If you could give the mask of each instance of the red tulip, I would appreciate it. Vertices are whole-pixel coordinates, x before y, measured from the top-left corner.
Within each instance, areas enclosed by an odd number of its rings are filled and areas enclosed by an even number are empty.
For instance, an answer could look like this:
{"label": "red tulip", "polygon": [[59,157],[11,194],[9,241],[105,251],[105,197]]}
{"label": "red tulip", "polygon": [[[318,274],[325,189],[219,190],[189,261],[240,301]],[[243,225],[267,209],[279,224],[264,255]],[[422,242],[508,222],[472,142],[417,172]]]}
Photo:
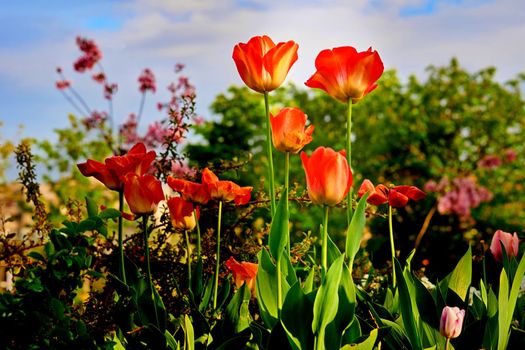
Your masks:
{"label": "red tulip", "polygon": [[137,175],[136,173],[130,172],[124,176],[124,195],[131,211],[135,214],[140,215],[148,215],[152,214],[156,211],[158,203],[164,199],[164,196],[161,182],[152,175]]}
{"label": "red tulip", "polygon": [[366,193],[370,193],[367,202],[377,206],[388,202],[390,206],[398,208],[406,206],[409,200],[419,201],[425,197],[425,193],[415,186],[407,186],[405,185],[389,188],[384,185],[380,184],[374,188],[373,183],[369,180],[365,178],[358,191],[358,197],[362,197]]}
{"label": "red tulip", "polygon": [[232,57],[236,65],[238,71],[242,79],[247,86],[253,90],[262,93],[274,90],[280,86],[284,81],[291,67],[298,58],[297,51],[299,46],[293,41],[283,42],[276,44],[267,35],[252,37],[247,43],[239,43],[234,47]]}
{"label": "red tulip", "polygon": [[215,200],[227,202],[234,201],[236,205],[243,205],[248,203],[250,199],[253,187],[241,187],[233,182],[229,181],[219,180],[217,176],[212,171],[207,168],[205,168],[202,174],[202,182],[207,188],[211,198]]}
{"label": "red tulip", "polygon": [[313,203],[319,204],[333,206],[341,202],[348,192],[352,184],[353,179],[352,174],[345,157],[345,151],[335,152],[332,148],[318,147],[312,154],[309,159],[305,152],[301,152],[301,158],[306,177],[308,194]]}
{"label": "red tulip", "polygon": [[240,288],[245,282],[250,289],[253,295],[255,295],[255,287],[256,277],[258,269],[258,264],[246,262],[239,263],[231,256],[226,262],[227,268],[232,272],[237,288]]}
{"label": "red tulip", "polygon": [[458,337],[462,330],[462,326],[465,314],[465,310],[460,309],[457,307],[453,307],[445,306],[442,312],[440,323],[440,333],[444,336],[449,339]]}
{"label": "red tulip", "polygon": [[302,112],[299,108],[283,108],[276,116],[272,116],[270,119],[272,131],[272,139],[274,147],[281,152],[289,152],[295,154],[299,152],[304,146],[312,141],[312,137],[311,136],[314,130],[314,126],[310,125],[305,129],[307,119],[307,115]]}
{"label": "red tulip", "polygon": [[155,151],[146,152],[145,144],[139,143],[130,149],[126,155],[120,156],[113,156],[106,159],[104,163],[89,159],[84,163],[77,164],[80,171],[84,176],[92,176],[104,184],[109,189],[117,191],[122,190],[124,176],[130,171],[142,176],[146,172],[156,156]]}
{"label": "red tulip", "polygon": [[172,224],[174,228],[185,230],[193,230],[196,225],[196,220],[194,214],[194,207],[192,203],[186,201],[180,197],[171,197],[167,202],[168,207],[170,214]]}
{"label": "red tulip", "polygon": [[179,179],[169,176],[167,180],[168,185],[174,190],[180,193],[184,200],[203,205],[208,203],[210,199],[210,195],[206,186],[202,184],[197,183],[181,179]]}
{"label": "red tulip", "polygon": [[346,104],[351,99],[352,103],[356,103],[362,98],[377,87],[376,82],[382,74],[384,69],[382,62],[377,51],[369,49],[363,52],[357,52],[356,49],[350,46],[346,46],[321,51],[316,59],[315,64],[317,70],[305,84],[309,87],[322,89],[334,98]]}
{"label": "red tulip", "polygon": [[497,230],[494,235],[490,246],[490,250],[492,254],[497,261],[501,262],[503,258],[503,254],[501,244],[503,244],[506,253],[508,257],[516,257],[518,253],[519,243],[519,239],[516,233],[512,234],[505,232],[501,230]]}

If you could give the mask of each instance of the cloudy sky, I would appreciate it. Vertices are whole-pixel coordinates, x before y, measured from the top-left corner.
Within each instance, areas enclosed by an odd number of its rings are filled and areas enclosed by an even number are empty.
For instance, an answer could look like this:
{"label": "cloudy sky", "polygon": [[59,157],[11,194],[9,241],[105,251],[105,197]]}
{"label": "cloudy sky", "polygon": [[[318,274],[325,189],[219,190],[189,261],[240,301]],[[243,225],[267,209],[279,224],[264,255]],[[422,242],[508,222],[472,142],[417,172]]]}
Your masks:
{"label": "cloudy sky", "polygon": [[55,67],[62,66],[77,88],[94,109],[103,109],[106,105],[98,88],[88,77],[72,72],[72,62],[79,56],[74,37],[81,35],[96,40],[104,55],[103,65],[111,81],[119,82],[119,90],[114,102],[117,122],[138,109],[139,97],[136,78],[142,69],[148,67],[156,73],[159,90],[155,96],[148,96],[144,119],[149,122],[160,116],[154,107],[155,102],[166,99],[165,86],[174,78],[173,67],[178,61],[186,64],[186,72],[197,88],[199,114],[210,117],[208,107],[214,96],[233,84],[242,84],[231,58],[233,46],[255,35],[268,34],[276,41],[295,40],[299,45],[299,58],[288,78],[301,84],[314,72],[314,60],[319,50],[345,45],[355,46],[359,50],[365,50],[370,46],[378,50],[387,68],[396,68],[405,79],[412,72],[424,78],[424,68],[430,64],[446,64],[453,55],[471,71],[490,66],[498,67],[497,79],[504,81],[525,70],[525,1],[519,0],[174,0],[106,0],[72,1],[68,0],[26,1],[3,0],[0,4],[0,119],[4,124],[0,131],[1,138],[16,139],[22,136],[52,137],[52,129],[67,126],[67,114],[74,111],[53,86],[56,80]]}

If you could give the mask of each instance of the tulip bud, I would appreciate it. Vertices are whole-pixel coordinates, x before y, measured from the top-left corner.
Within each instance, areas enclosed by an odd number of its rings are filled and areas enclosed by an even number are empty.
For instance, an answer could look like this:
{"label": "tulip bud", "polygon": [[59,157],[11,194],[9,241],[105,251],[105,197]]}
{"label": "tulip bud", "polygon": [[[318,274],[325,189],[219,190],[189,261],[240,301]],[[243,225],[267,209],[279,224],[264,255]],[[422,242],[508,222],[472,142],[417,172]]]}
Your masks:
{"label": "tulip bud", "polygon": [[440,333],[444,336],[449,339],[458,337],[460,335],[465,314],[465,310],[460,309],[457,307],[453,307],[445,306],[442,312],[440,323]]}
{"label": "tulip bud", "polygon": [[282,152],[289,152],[295,154],[299,152],[304,146],[312,141],[312,134],[314,129],[313,125],[306,127],[307,115],[298,108],[283,108],[277,115],[270,118],[272,133],[272,141],[275,148]]}
{"label": "tulip bud", "polygon": [[497,230],[494,235],[490,246],[490,250],[495,259],[499,262],[501,262],[503,257],[501,246],[503,244],[506,253],[509,258],[517,256],[518,252],[519,243],[519,239],[516,233],[512,234],[505,232],[501,230]]}
{"label": "tulip bud", "polygon": [[188,202],[183,199],[179,197],[171,197],[167,202],[173,227],[184,230],[193,230],[196,225],[196,219],[194,213],[194,207],[192,203]]}
{"label": "tulip bud", "polygon": [[137,215],[148,215],[152,214],[156,211],[158,203],[164,199],[164,196],[161,182],[151,175],[144,175],[140,176],[135,173],[127,173],[124,179],[124,195],[131,211]]}

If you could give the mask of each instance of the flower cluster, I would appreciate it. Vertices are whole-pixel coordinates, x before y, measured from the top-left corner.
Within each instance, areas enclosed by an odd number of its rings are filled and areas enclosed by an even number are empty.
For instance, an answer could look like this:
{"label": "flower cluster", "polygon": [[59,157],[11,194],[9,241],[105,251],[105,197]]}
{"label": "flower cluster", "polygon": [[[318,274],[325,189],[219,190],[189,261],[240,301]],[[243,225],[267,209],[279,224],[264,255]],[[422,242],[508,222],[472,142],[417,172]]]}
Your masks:
{"label": "flower cluster", "polygon": [[474,178],[470,177],[459,177],[450,181],[448,177],[443,177],[438,184],[431,180],[424,185],[427,192],[436,192],[438,195],[438,203],[437,207],[440,214],[454,214],[461,218],[466,218],[470,217],[471,209],[478,207],[483,202],[487,202],[491,200],[492,196],[491,192],[484,187],[477,184]]}
{"label": "flower cluster", "polygon": [[82,118],[82,122],[85,126],[87,130],[97,129],[101,127],[108,119],[108,116],[106,112],[92,111],[91,115],[90,116],[83,119]]}
{"label": "flower cluster", "polygon": [[156,92],[156,81],[155,76],[152,71],[148,68],[145,68],[138,78],[139,86],[139,91],[143,93],[144,93],[149,90],[150,91],[154,93]]}
{"label": "flower cluster", "polygon": [[480,159],[477,164],[478,168],[485,169],[493,169],[497,168],[501,166],[505,163],[510,163],[514,162],[517,158],[517,154],[515,150],[510,148],[505,150],[503,157],[497,156],[499,155],[491,154],[487,155]]}
{"label": "flower cluster", "polygon": [[78,72],[83,72],[92,69],[95,64],[100,61],[102,57],[102,53],[94,41],[86,38],[77,37],[76,42],[79,48],[84,54],[76,60],[74,64],[74,69]]}

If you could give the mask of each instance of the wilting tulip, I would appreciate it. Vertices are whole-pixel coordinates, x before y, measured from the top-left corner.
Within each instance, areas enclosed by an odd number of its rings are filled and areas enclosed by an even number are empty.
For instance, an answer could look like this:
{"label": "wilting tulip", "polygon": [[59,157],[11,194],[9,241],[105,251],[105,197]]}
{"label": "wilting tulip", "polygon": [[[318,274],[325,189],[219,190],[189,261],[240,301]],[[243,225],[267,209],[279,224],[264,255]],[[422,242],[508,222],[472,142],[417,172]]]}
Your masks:
{"label": "wilting tulip", "polygon": [[370,193],[367,202],[377,206],[388,202],[390,206],[398,208],[406,206],[409,200],[419,201],[425,197],[425,193],[415,186],[407,186],[405,185],[389,188],[384,185],[380,184],[374,188],[373,183],[369,180],[365,178],[358,191],[358,197],[362,197],[366,193]]}
{"label": "wilting tulip", "polygon": [[255,295],[255,287],[256,277],[258,269],[258,264],[246,262],[239,263],[231,256],[226,262],[226,266],[232,273],[237,288],[240,288],[245,282],[252,293],[252,295]]}
{"label": "wilting tulip", "polygon": [[274,147],[281,152],[289,152],[295,154],[299,152],[304,146],[312,141],[312,137],[311,136],[314,130],[314,126],[310,125],[305,130],[307,119],[307,115],[302,112],[299,108],[283,108],[276,116],[272,116],[270,119],[272,131],[272,139]]}
{"label": "wilting tulip", "polygon": [[218,201],[228,202],[233,201],[237,205],[243,205],[249,202],[253,187],[241,187],[233,182],[229,181],[219,180],[217,176],[209,169],[205,168],[202,174],[202,183],[206,186],[211,198]]}
{"label": "wilting tulip", "polygon": [[465,310],[460,309],[457,307],[453,307],[445,306],[442,312],[440,323],[440,333],[444,336],[449,339],[458,337],[460,335],[465,314]]}
{"label": "wilting tulip", "polygon": [[[194,213],[194,206],[190,203],[179,197],[171,197],[167,202],[168,207],[170,214],[172,224],[174,228],[185,230],[193,230],[196,225],[196,219]],[[198,216],[198,210],[197,213]]]}
{"label": "wilting tulip", "polygon": [[207,204],[210,199],[210,195],[207,188],[205,185],[189,181],[168,176],[167,181],[168,185],[174,190],[181,194],[181,195],[184,200],[203,205]]}
{"label": "wilting tulip", "polygon": [[291,67],[298,58],[297,51],[299,46],[293,41],[283,42],[276,44],[267,35],[252,37],[247,43],[239,43],[234,47],[232,57],[236,65],[238,71],[242,79],[247,86],[253,90],[262,93],[268,92],[276,89],[283,83]]}
{"label": "wilting tulip", "polygon": [[313,203],[324,205],[333,206],[341,202],[348,192],[352,184],[353,179],[351,171],[346,160],[344,151],[336,152],[332,148],[318,147],[312,154],[309,159],[304,150],[301,154],[301,158],[306,177],[308,194]]}
{"label": "wilting tulip", "polygon": [[346,104],[351,99],[354,104],[377,87],[376,82],[383,73],[384,67],[378,53],[370,48],[366,51],[357,53],[356,49],[350,46],[346,46],[321,51],[316,59],[315,64],[317,70],[305,84],[309,87],[322,89],[334,98]]}
{"label": "wilting tulip", "polygon": [[85,163],[81,163],[77,164],[80,171],[84,176],[92,176],[104,184],[108,188],[112,190],[118,191],[122,190],[123,182],[123,177],[129,172],[133,172],[139,175],[143,175],[148,169],[156,156],[155,151],[146,152],[145,144],[138,143],[129,150],[128,154],[121,156],[113,156],[106,159],[104,163],[97,161],[88,159]]}
{"label": "wilting tulip", "polygon": [[152,214],[156,211],[158,203],[164,199],[164,196],[161,182],[152,175],[138,175],[135,173],[129,172],[124,179],[124,195],[131,211],[135,214],[140,215],[148,215]]}
{"label": "wilting tulip", "polygon": [[492,254],[497,261],[501,262],[503,258],[503,254],[501,244],[503,244],[506,253],[508,257],[516,257],[518,253],[519,243],[519,239],[516,233],[512,234],[505,232],[501,230],[497,230],[494,235],[490,246],[490,250]]}

